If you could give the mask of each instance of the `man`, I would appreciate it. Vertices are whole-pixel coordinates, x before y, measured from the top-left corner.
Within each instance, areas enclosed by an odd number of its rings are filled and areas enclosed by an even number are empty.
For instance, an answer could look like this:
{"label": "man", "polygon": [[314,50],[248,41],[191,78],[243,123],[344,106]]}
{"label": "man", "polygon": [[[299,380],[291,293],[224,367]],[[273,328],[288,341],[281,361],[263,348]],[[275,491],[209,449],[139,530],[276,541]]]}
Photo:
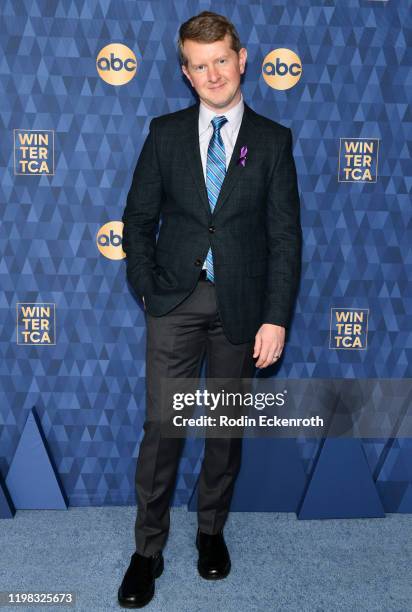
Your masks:
{"label": "man", "polygon": [[[126,607],[143,607],[153,598],[155,578],[163,572],[163,550],[169,530],[169,503],[173,490],[183,439],[160,436],[160,381],[165,378],[197,378],[206,353],[207,377],[252,378],[256,367],[265,368],[280,359],[300,277],[301,242],[300,207],[290,129],[255,113],[244,101],[239,84],[248,56],[233,25],[223,16],[205,11],[184,23],[178,32],[182,70],[201,101],[189,108],[153,119],[135,170],[124,213],[123,248],[127,255],[127,277],[135,292],[144,299],[147,327],[146,369],[146,420],[136,468],[137,515],[135,529],[136,549],[118,592],[119,603]],[[241,456],[241,438],[207,438],[198,487],[198,571],[204,579],[221,579],[229,574],[231,563],[223,532]],[[157,243],[155,229],[162,218]]]}

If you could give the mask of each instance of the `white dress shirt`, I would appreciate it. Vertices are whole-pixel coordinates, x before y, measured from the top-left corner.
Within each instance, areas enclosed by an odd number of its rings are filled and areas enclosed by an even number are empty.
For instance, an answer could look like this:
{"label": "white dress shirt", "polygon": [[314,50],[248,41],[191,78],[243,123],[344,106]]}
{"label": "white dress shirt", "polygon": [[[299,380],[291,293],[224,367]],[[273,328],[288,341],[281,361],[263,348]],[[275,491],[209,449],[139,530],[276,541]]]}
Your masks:
{"label": "white dress shirt", "polygon": [[[199,144],[205,184],[206,184],[206,175],[207,153],[210,140],[213,134],[213,127],[211,120],[216,116],[224,115],[228,121],[221,127],[220,132],[224,144],[226,161],[226,170],[228,168],[238,134],[244,111],[244,105],[242,93],[241,94],[241,99],[236,105],[226,112],[217,112],[208,108],[201,101],[199,107]],[[203,269],[206,269],[206,264],[204,261]]]}

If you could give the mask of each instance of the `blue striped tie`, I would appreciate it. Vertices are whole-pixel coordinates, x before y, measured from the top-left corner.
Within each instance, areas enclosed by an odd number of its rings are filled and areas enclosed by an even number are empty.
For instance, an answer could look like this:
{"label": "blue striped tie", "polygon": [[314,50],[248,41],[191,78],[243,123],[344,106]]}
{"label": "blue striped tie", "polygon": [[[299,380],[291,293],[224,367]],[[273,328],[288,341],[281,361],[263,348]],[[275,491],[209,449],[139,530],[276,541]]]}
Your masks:
{"label": "blue striped tie", "polygon": [[[216,116],[211,120],[214,131],[209,143],[207,156],[206,175],[206,184],[210,208],[213,213],[226,172],[226,158],[224,144],[220,132],[221,127],[229,120],[224,116]],[[206,257],[206,275],[209,280],[213,282],[214,278],[213,262],[211,249],[210,247]]]}

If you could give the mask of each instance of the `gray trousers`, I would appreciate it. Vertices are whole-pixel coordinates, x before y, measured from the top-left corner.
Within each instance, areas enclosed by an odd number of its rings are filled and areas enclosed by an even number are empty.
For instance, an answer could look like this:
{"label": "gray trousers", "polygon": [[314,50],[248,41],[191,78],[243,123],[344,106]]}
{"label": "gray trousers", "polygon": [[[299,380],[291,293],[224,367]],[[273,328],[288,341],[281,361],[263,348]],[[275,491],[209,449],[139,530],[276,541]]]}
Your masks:
{"label": "gray trousers", "polygon": [[[231,344],[224,334],[217,308],[215,286],[207,280],[199,280],[193,292],[171,312],[161,317],[155,317],[146,313],[147,331],[146,358],[146,419],[143,426],[144,432],[138,455],[135,480],[137,507],[135,527],[136,551],[147,557],[164,548],[168,536],[170,521],[169,506],[174,489],[179,461],[184,442],[184,438],[166,438],[161,436],[159,417],[160,407],[160,382],[161,378],[199,378],[203,359],[206,355],[206,378],[253,378],[255,371],[253,352],[254,340],[243,344]],[[203,532],[213,535],[223,528],[228,514],[234,485],[241,461],[242,438],[213,438],[207,437],[198,485],[198,504],[197,513],[199,529]]]}

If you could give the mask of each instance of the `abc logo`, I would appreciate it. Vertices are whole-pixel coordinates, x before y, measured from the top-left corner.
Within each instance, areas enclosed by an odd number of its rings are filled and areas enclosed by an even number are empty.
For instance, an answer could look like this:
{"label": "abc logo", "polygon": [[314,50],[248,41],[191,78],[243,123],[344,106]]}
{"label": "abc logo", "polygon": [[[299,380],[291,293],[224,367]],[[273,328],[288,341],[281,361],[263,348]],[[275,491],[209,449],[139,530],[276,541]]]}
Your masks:
{"label": "abc logo", "polygon": [[97,71],[100,77],[106,82],[112,85],[123,85],[130,81],[136,73],[137,65],[135,54],[125,45],[118,43],[112,43],[103,48],[99,53],[96,62]]}
{"label": "abc logo", "polygon": [[122,241],[123,223],[119,221],[111,221],[102,226],[99,230],[96,239],[97,246],[101,254],[112,260],[119,260],[127,257],[122,248]]}
{"label": "abc logo", "polygon": [[278,90],[285,90],[294,86],[300,79],[302,72],[302,67],[300,59],[293,51],[285,48],[280,48],[270,52],[264,59],[262,67],[262,72],[265,82],[271,87]]}

